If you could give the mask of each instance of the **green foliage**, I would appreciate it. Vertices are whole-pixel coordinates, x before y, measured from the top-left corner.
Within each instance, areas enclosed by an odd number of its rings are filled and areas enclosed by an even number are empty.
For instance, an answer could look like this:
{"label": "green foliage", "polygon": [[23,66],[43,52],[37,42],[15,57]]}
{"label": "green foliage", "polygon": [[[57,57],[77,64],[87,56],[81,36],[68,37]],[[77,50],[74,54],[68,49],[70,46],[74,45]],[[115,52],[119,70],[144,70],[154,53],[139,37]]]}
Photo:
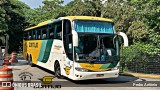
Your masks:
{"label": "green foliage", "polygon": [[96,16],[100,17],[101,16],[101,12],[104,7],[102,6],[104,5],[102,5],[100,0],[93,0],[95,1],[88,0],[84,0],[84,2],[81,1],[83,0],[75,0],[71,2],[65,6],[64,5],[64,9],[68,12],[66,12],[67,15],[80,16],[80,15],[87,16]]}
{"label": "green foliage", "polygon": [[160,21],[159,23],[160,19],[160,0],[150,0],[142,1],[144,0],[137,1],[139,0],[132,0],[134,1],[130,0],[132,1],[132,5],[135,7],[137,12],[134,13],[139,17],[139,19],[145,23],[149,29],[148,30],[149,34],[147,35],[149,35],[148,42],[154,44],[154,47],[155,45],[158,49],[160,45]]}
{"label": "green foliage", "polygon": [[[131,46],[127,48],[123,51],[127,52],[131,51],[132,55],[128,56],[128,60],[133,58],[138,55],[138,52],[142,52],[146,54],[155,54],[159,51],[160,41],[160,5],[160,0],[108,0],[105,2],[102,0],[74,0],[64,6],[62,6],[64,0],[44,0],[43,2],[44,6],[40,6],[39,8],[33,9],[18,0],[0,0],[0,34],[1,36],[6,33],[10,34],[10,38],[9,43],[14,46],[10,46],[10,48],[18,47],[21,45],[22,41],[22,30],[24,29],[25,23],[29,23],[30,25],[31,26],[37,24],[46,20],[57,18],[63,16],[77,15],[90,16],[95,16],[100,17],[109,18],[113,19],[115,23],[115,27],[117,31],[121,31],[126,33],[129,37],[129,41]],[[14,35],[16,34],[17,36]],[[16,39],[17,41],[14,40]]]}
{"label": "green foliage", "polygon": [[127,34],[132,36],[133,38],[133,42],[142,41],[143,42],[147,42],[149,31],[149,29],[147,25],[146,25],[141,21],[136,20],[138,21],[133,21],[131,25],[128,29]]}
{"label": "green foliage", "polygon": [[6,32],[8,30],[7,19],[6,21],[7,16],[6,13],[5,8],[2,8],[6,6],[4,5],[8,3],[6,2],[8,1],[2,0],[0,2],[0,33],[2,36],[2,33]]}
{"label": "green foliage", "polygon": [[[25,18],[24,9],[27,8],[29,9],[29,7],[25,4],[21,2],[18,0],[1,0],[0,3],[1,4],[0,7],[0,34],[1,37],[6,37],[6,35],[9,35],[9,52],[11,51],[18,50],[19,48],[22,44],[23,32],[22,34],[23,27],[24,21],[25,23]],[[0,43],[1,46],[2,44],[2,43]],[[4,45],[4,42],[3,44]]]}
{"label": "green foliage", "polygon": [[34,25],[44,21],[60,17],[60,16],[64,16],[65,14],[61,4],[64,2],[60,0],[46,0],[44,1],[43,2],[44,6],[34,9],[25,9],[25,17],[27,22],[28,22],[32,25]]}
{"label": "green foliage", "polygon": [[121,50],[121,56],[124,57],[125,57],[125,62],[127,63],[132,61],[133,59],[138,58],[142,60],[146,59],[147,55],[160,55],[159,51],[160,53],[160,48],[158,48],[151,44],[137,43],[133,44],[135,45],[130,45],[129,47],[122,49]]}

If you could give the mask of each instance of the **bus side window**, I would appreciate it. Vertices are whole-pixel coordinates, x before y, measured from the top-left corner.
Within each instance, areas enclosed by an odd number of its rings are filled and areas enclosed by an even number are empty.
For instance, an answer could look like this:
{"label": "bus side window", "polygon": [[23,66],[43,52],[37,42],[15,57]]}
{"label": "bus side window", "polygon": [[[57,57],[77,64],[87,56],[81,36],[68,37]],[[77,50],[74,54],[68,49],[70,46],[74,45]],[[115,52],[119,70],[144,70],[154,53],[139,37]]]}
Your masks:
{"label": "bus side window", "polygon": [[41,39],[40,35],[41,37],[41,30],[37,30],[37,39],[40,40]]}
{"label": "bus side window", "polygon": [[37,36],[37,30],[35,30],[35,37],[36,41],[37,39],[38,34]]}
{"label": "bus side window", "polygon": [[46,30],[42,30],[42,39],[46,39],[47,38],[47,34]]}
{"label": "bus side window", "polygon": [[49,30],[49,39],[54,39],[54,30],[52,26]]}
{"label": "bus side window", "polygon": [[34,40],[35,38],[35,31],[31,31],[31,40]]}
{"label": "bus side window", "polygon": [[49,28],[47,28],[46,31],[46,38],[49,39]]}
{"label": "bus side window", "polygon": [[55,23],[55,39],[63,40],[62,39],[62,20],[61,22]]}
{"label": "bus side window", "polygon": [[24,32],[23,36],[24,38],[22,39],[27,40],[28,38],[27,32]]}
{"label": "bus side window", "polygon": [[31,38],[30,38],[32,41],[33,37],[33,31],[31,31]]}
{"label": "bus side window", "polygon": [[28,32],[28,40],[31,40],[31,32]]}
{"label": "bus side window", "polygon": [[64,27],[63,32],[63,39],[65,51],[69,59],[72,60],[73,56],[72,49],[73,51],[72,37],[71,28],[71,24],[69,20],[64,20],[64,25],[63,29]]}
{"label": "bus side window", "polygon": [[32,40],[35,40],[35,31],[36,30],[32,31]]}
{"label": "bus side window", "polygon": [[43,30],[41,28],[40,33],[40,39],[43,39]]}

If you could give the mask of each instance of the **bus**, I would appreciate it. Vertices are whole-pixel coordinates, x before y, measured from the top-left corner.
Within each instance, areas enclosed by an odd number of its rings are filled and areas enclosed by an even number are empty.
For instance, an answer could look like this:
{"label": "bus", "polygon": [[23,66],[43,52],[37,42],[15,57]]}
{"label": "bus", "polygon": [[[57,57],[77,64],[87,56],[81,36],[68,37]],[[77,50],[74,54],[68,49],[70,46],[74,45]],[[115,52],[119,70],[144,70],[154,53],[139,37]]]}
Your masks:
{"label": "bus", "polygon": [[122,36],[124,40],[124,46],[128,46],[128,39],[125,33],[121,32],[116,32],[113,21],[110,19],[88,16],[67,16],[65,17],[59,17],[58,19],[54,19],[43,22],[38,24],[38,25],[28,28],[24,30],[23,51],[23,53],[24,59],[28,61],[28,62],[31,66],[36,65],[52,71],[54,72],[56,77],[61,78],[66,77],[73,80],[97,79],[104,78],[109,78],[118,77],[119,73],[120,54],[120,50],[118,36]]}

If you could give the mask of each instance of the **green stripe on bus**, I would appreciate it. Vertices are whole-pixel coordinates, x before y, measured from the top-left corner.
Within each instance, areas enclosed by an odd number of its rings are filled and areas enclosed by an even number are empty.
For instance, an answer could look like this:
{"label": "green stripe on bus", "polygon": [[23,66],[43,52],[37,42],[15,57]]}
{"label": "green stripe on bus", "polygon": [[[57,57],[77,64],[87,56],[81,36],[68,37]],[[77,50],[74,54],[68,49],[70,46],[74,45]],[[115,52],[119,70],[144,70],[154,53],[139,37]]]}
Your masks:
{"label": "green stripe on bus", "polygon": [[42,44],[39,56],[38,61],[45,63],[48,61],[50,55],[51,49],[53,42],[53,40],[44,40],[43,42],[42,40]]}
{"label": "green stripe on bus", "polygon": [[100,69],[111,68],[113,68],[114,67],[112,63],[108,63],[110,64],[105,64],[100,67]]}
{"label": "green stripe on bus", "polygon": [[43,61],[42,62],[46,63],[48,61],[50,54],[53,42],[53,40],[48,40],[45,50],[44,57],[43,56]]}
{"label": "green stripe on bus", "polygon": [[108,68],[110,64],[103,64],[100,68],[100,69],[104,69]]}
{"label": "green stripe on bus", "polygon": [[40,55],[39,53],[38,61],[42,61],[44,56],[45,50],[47,43],[46,45],[47,41],[48,40],[43,40],[42,43],[40,50]]}

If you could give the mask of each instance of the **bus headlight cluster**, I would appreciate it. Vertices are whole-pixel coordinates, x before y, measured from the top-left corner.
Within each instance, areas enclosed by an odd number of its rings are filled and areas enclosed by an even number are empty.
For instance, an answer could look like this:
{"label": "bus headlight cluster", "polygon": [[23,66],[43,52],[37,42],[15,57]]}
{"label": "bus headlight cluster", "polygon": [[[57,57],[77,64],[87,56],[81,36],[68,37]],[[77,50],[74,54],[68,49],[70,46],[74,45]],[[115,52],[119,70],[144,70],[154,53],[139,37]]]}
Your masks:
{"label": "bus headlight cluster", "polygon": [[74,68],[78,71],[84,72],[88,72],[88,70],[84,68],[76,67]]}
{"label": "bus headlight cluster", "polygon": [[121,67],[119,66],[117,66],[111,69],[112,70],[117,70]]}

